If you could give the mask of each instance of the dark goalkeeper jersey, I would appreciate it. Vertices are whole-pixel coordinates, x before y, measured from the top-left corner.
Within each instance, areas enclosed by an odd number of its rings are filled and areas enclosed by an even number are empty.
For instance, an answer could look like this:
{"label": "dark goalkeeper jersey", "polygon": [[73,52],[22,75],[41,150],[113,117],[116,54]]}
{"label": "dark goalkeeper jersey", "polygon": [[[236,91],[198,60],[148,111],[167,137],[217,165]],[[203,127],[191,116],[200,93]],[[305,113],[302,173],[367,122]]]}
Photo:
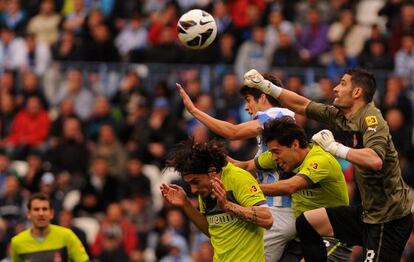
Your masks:
{"label": "dark goalkeeper jersey", "polygon": [[348,119],[347,120],[343,114],[338,108],[314,102],[311,102],[306,109],[306,116],[310,118],[327,124],[336,129],[344,131],[353,135],[353,148],[370,148],[376,152],[383,162],[382,169],[377,171],[368,169],[358,165],[354,165],[356,169],[356,177],[357,185],[361,195],[363,212],[363,222],[373,224],[383,223],[403,217],[410,213],[412,202],[412,197],[409,188],[402,179],[398,156],[397,152],[392,141],[388,126],[381,113],[375,106],[373,102],[369,103]]}

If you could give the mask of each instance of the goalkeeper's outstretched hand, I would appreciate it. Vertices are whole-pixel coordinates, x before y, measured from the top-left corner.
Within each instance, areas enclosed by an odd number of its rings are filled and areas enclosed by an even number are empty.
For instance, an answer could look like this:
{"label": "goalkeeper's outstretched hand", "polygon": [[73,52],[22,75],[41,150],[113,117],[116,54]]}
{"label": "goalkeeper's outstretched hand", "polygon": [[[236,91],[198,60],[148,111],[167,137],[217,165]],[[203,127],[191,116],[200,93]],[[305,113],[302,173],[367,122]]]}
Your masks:
{"label": "goalkeeper's outstretched hand", "polygon": [[350,148],[343,145],[343,144],[336,142],[332,133],[330,130],[324,129],[314,135],[313,134],[312,140],[319,145],[326,151],[330,153],[335,156],[345,159]]}
{"label": "goalkeeper's outstretched hand", "polygon": [[249,87],[258,89],[264,93],[270,95],[275,98],[279,97],[282,91],[281,87],[275,85],[268,80],[265,79],[257,70],[253,69],[250,70],[244,74],[244,85],[248,86]]}

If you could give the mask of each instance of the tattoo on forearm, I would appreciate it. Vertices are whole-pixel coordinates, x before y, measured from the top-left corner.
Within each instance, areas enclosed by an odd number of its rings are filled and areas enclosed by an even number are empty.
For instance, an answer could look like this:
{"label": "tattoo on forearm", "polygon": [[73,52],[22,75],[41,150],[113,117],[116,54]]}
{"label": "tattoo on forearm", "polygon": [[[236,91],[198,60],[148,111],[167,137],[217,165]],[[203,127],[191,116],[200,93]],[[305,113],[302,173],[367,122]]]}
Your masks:
{"label": "tattoo on forearm", "polygon": [[232,203],[228,203],[225,208],[227,211],[228,212],[246,221],[256,224],[258,223],[256,207],[251,207],[251,211],[253,212],[243,212],[239,206],[235,205]]}

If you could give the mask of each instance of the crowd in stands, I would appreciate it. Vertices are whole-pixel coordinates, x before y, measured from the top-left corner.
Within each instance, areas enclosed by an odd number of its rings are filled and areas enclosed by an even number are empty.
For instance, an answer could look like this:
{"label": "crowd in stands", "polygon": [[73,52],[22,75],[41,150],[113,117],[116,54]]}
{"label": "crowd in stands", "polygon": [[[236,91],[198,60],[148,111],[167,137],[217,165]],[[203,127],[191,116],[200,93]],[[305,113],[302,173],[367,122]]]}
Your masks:
{"label": "crowd in stands", "polygon": [[[53,201],[55,213],[54,222],[73,229],[95,261],[174,261],[178,257],[183,261],[207,262],[212,260],[212,249],[207,238],[190,225],[183,213],[162,203],[158,188],[161,181],[183,183],[175,172],[164,168],[164,162],[170,148],[190,135],[200,142],[214,136],[185,110],[175,90],[175,81],[182,84],[198,108],[218,118],[237,123],[248,119],[239,90],[243,74],[253,67],[262,72],[271,72],[282,78],[288,89],[328,103],[333,99],[332,89],[345,69],[357,66],[388,73],[375,101],[388,123],[395,145],[399,152],[405,180],[414,188],[413,112],[412,89],[414,82],[414,1],[357,0],[175,0],[0,0],[0,259],[7,259],[10,238],[27,226],[25,205],[29,195],[39,191],[48,194]],[[178,42],[176,26],[180,15],[191,8],[200,8],[211,13],[217,22],[218,35],[211,47],[201,51],[189,51]],[[127,70],[102,74],[99,70],[85,70],[80,63],[159,64],[170,64],[170,73],[153,81],[148,81],[148,75],[132,66]],[[254,140],[227,142],[229,155],[236,159],[250,159],[256,149]],[[301,73],[286,75],[283,68],[294,68],[299,71],[314,67],[324,71],[324,76],[318,78],[310,85]],[[352,167],[347,161],[341,161],[354,204],[358,202]],[[199,64],[214,65],[215,80],[206,84],[197,68]],[[296,120],[312,135],[323,127],[298,115]],[[405,261],[414,261],[414,233],[406,248]],[[176,64],[192,65],[177,73]]]}

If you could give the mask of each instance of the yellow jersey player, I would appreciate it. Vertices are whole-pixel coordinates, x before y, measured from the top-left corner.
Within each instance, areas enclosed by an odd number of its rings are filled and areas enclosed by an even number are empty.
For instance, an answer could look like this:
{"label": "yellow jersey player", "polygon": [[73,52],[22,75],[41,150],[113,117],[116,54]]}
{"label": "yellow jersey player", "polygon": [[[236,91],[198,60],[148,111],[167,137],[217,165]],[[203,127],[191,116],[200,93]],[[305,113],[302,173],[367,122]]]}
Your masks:
{"label": "yellow jersey player", "polygon": [[90,260],[81,242],[71,230],[60,226],[49,224],[54,214],[50,200],[45,194],[38,193],[31,196],[27,206],[28,210],[27,215],[32,224],[32,228],[24,231],[12,238],[11,243],[12,262],[22,262],[26,261],[35,262],[52,262],[56,261],[67,262],[84,262]]}
{"label": "yellow jersey player", "polygon": [[226,262],[241,261],[265,261],[263,238],[264,228],[270,228],[273,222],[273,218],[267,206],[265,198],[256,180],[246,171],[226,162],[226,153],[223,144],[213,140],[203,143],[196,143],[192,138],[181,143],[171,154],[166,164],[179,172],[185,181],[190,184],[192,192],[198,195],[199,205],[199,210],[192,206],[183,189],[176,185],[161,184],[161,191],[166,201],[175,206],[181,208],[194,224],[204,233],[209,236],[214,250],[214,261]]}

